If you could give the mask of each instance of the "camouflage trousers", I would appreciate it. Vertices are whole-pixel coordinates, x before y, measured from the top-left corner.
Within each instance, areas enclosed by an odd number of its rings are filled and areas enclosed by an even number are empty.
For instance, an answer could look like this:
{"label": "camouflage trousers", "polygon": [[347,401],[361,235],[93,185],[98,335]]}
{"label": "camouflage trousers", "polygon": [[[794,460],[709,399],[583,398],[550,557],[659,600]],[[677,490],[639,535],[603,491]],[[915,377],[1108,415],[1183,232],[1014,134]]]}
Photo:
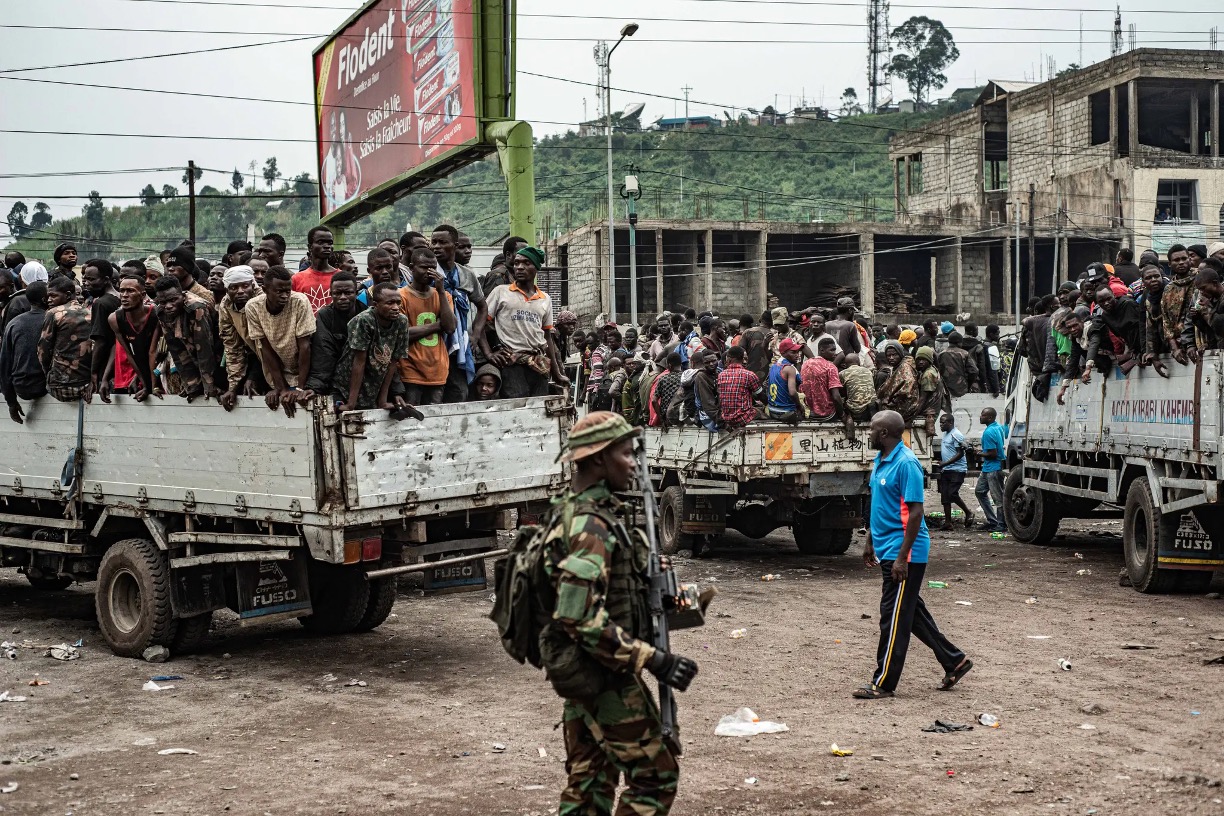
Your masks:
{"label": "camouflage trousers", "polygon": [[617,816],[666,816],[677,794],[678,766],[675,755],[664,743],[658,709],[649,693],[637,678],[620,682],[589,701],[565,700],[563,730],[567,754],[568,784],[561,797],[558,816],[607,816],[611,813],[620,776],[624,775],[627,788],[622,795],[616,812]]}

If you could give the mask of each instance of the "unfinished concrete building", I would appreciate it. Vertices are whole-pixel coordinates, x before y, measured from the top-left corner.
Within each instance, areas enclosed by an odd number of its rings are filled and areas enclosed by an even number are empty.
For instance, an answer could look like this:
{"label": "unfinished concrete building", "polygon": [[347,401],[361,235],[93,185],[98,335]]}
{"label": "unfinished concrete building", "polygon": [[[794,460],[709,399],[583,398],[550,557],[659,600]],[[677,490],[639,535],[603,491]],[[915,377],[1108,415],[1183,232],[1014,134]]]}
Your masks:
{"label": "unfinished concrete building", "polygon": [[[1224,52],[1141,48],[1042,84],[990,81],[972,109],[893,137],[895,222],[794,223],[749,221],[640,221],[637,230],[638,311],[645,317],[664,309],[711,307],[724,314],[762,313],[770,291],[790,308],[831,304],[838,292],[853,292],[863,310],[881,319],[914,324],[926,318],[965,315],[979,323],[1011,323],[1030,296],[1048,293],[1096,260],[1111,261],[1119,246],[1164,251],[1170,244],[1217,241],[1224,216],[1224,170],[1219,151]],[[562,268],[562,301],[586,322],[612,311],[606,224],[591,223],[548,243],[550,262]],[[616,315],[624,321],[629,315],[629,227],[620,221],[615,236]]]}

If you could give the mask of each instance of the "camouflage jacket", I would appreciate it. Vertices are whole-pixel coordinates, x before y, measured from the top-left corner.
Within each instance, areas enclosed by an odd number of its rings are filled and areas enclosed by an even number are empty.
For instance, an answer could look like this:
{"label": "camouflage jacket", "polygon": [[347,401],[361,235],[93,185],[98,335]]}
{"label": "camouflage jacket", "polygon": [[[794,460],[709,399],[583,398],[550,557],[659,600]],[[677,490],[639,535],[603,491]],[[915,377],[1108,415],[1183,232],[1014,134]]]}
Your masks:
{"label": "camouflage jacket", "polygon": [[1189,324],[1187,313],[1195,291],[1193,283],[1194,275],[1189,275],[1184,278],[1171,280],[1165,287],[1161,299],[1160,309],[1163,323],[1162,327],[1165,341],[1170,350],[1179,346],[1181,335]]}
{"label": "camouflage jacket", "polygon": [[562,515],[548,532],[546,540],[550,550],[562,556],[557,562],[548,562],[545,568],[556,589],[557,601],[553,617],[600,664],[614,671],[639,673],[654,652],[653,645],[640,638],[649,631],[645,576],[648,565],[648,553],[631,536],[629,541],[623,540],[601,515],[619,518],[621,503],[611,493],[605,482],[601,482],[578,494],[567,490],[555,503],[572,502],[595,506],[604,512],[600,515],[578,512],[573,515],[567,531]]}
{"label": "camouflage jacket", "polygon": [[83,387],[91,382],[92,343],[90,337],[92,324],[90,310],[76,300],[48,310],[45,316],[37,349],[38,360],[47,376],[47,387]]}
{"label": "camouflage jacket", "polygon": [[182,396],[193,398],[217,390],[218,358],[215,335],[212,326],[212,315],[207,306],[203,304],[187,301],[178,315],[168,321],[159,307],[157,314],[161,331],[169,353],[182,383]]}

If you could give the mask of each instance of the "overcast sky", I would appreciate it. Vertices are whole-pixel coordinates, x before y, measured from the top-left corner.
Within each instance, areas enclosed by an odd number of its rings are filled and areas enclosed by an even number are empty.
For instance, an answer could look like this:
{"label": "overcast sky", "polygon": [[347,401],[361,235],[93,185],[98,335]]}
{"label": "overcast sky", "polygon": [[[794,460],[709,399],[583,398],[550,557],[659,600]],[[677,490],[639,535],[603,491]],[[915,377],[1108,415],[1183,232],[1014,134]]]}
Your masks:
{"label": "overcast sky", "polygon": [[[201,183],[227,189],[231,171],[275,155],[284,174],[317,173],[313,155],[311,50],[361,4],[347,0],[270,0],[266,3],[169,0],[4,0],[4,48],[0,50],[0,116],[5,130],[32,130],[32,134],[0,133],[0,213],[7,214],[14,200],[47,200],[57,218],[79,215],[85,194],[96,189],[106,197],[137,194],[145,184],[181,186],[182,171],[8,179],[11,174],[85,172],[178,166],[193,158],[202,167],[226,170],[226,175],[206,174]],[[683,112],[683,104],[631,92],[678,96],[690,85],[692,116],[775,103],[784,110],[805,101],[835,108],[842,90],[850,85],[866,96],[866,3],[762,0],[519,0],[518,70],[592,83],[597,79],[591,48],[598,38],[615,39],[622,24],[635,19],[642,29],[613,55],[613,88],[613,109],[638,101],[646,103],[645,122]],[[1045,72],[1048,57],[1061,68],[1080,60],[1080,25],[1085,64],[1107,58],[1114,13],[1098,0],[1056,10],[1054,0],[953,0],[960,8],[893,3],[892,26],[915,14],[936,17],[949,27],[962,53],[942,94],[991,79],[1029,79]],[[1123,30],[1134,23],[1139,45],[1207,48],[1209,28],[1224,24],[1219,0],[1175,0],[1162,12],[1156,0],[1123,3]],[[517,116],[532,122],[537,135],[560,131],[596,113],[593,88],[519,74]],[[87,83],[283,100],[300,104],[222,100],[49,84],[29,80]],[[250,43],[257,47],[144,60],[133,58]],[[113,64],[28,71],[18,69],[109,59],[124,60]],[[245,141],[206,141],[145,136],[241,136]],[[141,137],[56,136],[57,131],[125,133]],[[899,82],[894,97],[910,96]]]}

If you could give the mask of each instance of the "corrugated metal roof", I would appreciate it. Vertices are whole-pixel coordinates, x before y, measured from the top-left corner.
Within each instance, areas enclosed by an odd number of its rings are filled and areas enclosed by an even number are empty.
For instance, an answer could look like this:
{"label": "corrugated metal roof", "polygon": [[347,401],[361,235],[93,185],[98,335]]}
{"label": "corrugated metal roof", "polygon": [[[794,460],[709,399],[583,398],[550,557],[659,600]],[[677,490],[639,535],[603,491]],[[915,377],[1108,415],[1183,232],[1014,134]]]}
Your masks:
{"label": "corrugated metal roof", "polygon": [[1040,83],[1002,80],[989,80],[974,105],[981,105],[1011,93],[1022,91],[1032,87]]}

